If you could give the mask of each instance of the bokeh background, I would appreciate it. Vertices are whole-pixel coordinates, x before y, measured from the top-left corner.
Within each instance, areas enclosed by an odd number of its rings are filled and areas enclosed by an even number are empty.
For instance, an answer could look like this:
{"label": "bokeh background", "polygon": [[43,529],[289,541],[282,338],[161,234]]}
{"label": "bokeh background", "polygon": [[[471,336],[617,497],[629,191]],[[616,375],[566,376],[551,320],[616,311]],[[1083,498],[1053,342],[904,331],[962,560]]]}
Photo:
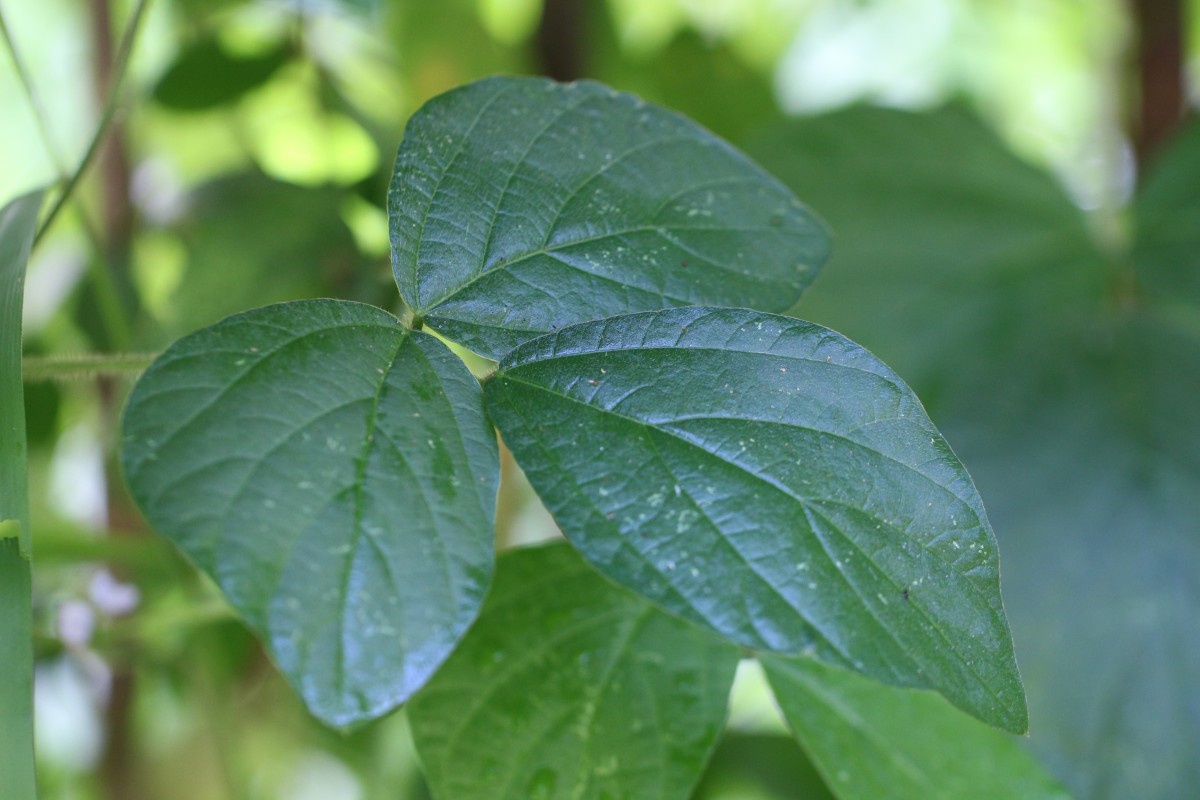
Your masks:
{"label": "bokeh background", "polygon": [[[103,130],[85,173],[38,240],[29,270],[24,320],[34,533],[39,765],[46,798],[364,800],[426,797],[402,711],[346,736],[314,723],[213,589],[142,522],[123,491],[113,456],[120,405],[138,369],[175,337],[240,310],[281,300],[332,295],[401,310],[389,267],[385,191],[406,118],[429,97],[493,72],[597,79],[683,112],[747,150],[831,223],[836,254],[795,314],[837,328],[883,357],[911,383],[977,480],[1000,541],[1005,595],[1031,705],[1030,751],[1080,798],[1183,798],[1200,786],[1200,208],[1200,128],[1190,118],[1200,100],[1200,1],[1190,0],[276,0],[1,0],[5,52],[0,57],[0,203],[35,187],[52,186],[51,208]],[[697,798],[831,797],[785,730],[760,677],[748,664],[736,684],[729,729]],[[553,524],[508,458],[499,516],[498,547],[555,536]]]}

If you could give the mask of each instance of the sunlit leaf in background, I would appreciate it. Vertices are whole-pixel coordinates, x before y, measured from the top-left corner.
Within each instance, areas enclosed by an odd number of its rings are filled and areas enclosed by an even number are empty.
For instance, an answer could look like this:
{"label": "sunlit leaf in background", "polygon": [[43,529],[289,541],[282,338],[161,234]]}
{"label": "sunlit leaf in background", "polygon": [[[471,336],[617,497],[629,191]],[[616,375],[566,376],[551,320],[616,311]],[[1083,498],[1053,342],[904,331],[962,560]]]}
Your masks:
{"label": "sunlit leaf in background", "polygon": [[699,777],[722,728],[739,652],[738,648],[668,614],[599,576],[564,542],[511,551],[499,557],[495,582],[479,619],[454,655],[408,707],[414,735],[434,796],[451,800],[507,800],[629,797],[683,800]]}
{"label": "sunlit leaf in background", "polygon": [[369,306],[339,301],[300,301],[248,311],[177,341],[145,372],[132,393],[124,415],[122,461],[130,489],[149,521],[216,580],[234,607],[263,638],[280,667],[317,717],[332,725],[347,725],[379,716],[410,697],[450,653],[478,611],[491,574],[498,465],[496,438],[484,415],[479,385],[458,358],[431,336],[402,328],[393,316]]}
{"label": "sunlit leaf in background", "polygon": [[831,330],[784,317],[738,309],[686,308],[624,316],[580,325],[531,341],[504,358],[485,388],[489,411],[506,442],[568,538],[605,574],[686,618],[698,621],[744,645],[782,653],[805,652],[893,684],[933,688],[987,723],[1019,732],[1026,728],[1024,700],[1000,599],[995,541],[973,483],[906,385],[876,357]]}
{"label": "sunlit leaf in background", "polygon": [[563,85],[542,79],[500,78],[483,80],[435,98],[411,119],[401,146],[389,198],[394,273],[404,300],[438,332],[494,360],[521,342],[564,325],[617,314],[682,305],[715,304],[784,310],[797,300],[828,255],[828,239],[821,225],[792,194],[733,148],[684,117],[594,83]]}
{"label": "sunlit leaf in background", "polygon": [[[1083,219],[1051,178],[1019,162],[979,125],[955,110],[921,115],[861,109],[782,125],[749,148],[829,219],[840,246],[824,278],[798,309],[802,315],[836,327],[879,353],[913,384],[978,481],[1000,540],[1005,596],[1030,705],[1031,747],[1081,797],[1175,798],[1187,795],[1200,780],[1194,745],[1199,740],[1200,604],[1200,424],[1195,397],[1200,390],[1200,309],[1182,288],[1193,284],[1199,227],[1181,225],[1187,189],[1200,184],[1193,134],[1148,181],[1136,228],[1147,235],[1135,248],[1138,271],[1130,272],[1119,255],[1107,256],[1087,237]],[[1167,274],[1178,289],[1167,301],[1155,289]]]}

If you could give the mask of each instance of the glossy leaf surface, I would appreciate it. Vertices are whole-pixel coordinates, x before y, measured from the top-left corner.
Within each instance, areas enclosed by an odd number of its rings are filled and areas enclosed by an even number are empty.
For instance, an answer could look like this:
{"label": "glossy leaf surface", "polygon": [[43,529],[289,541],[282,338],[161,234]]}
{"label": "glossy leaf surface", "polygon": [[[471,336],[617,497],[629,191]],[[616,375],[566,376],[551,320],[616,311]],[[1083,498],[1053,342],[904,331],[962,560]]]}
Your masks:
{"label": "glossy leaf surface", "polygon": [[751,149],[825,213],[843,241],[821,286],[807,297],[800,312],[855,337],[912,380],[978,481],[1004,553],[1005,594],[1031,710],[1031,748],[1079,797],[1168,799],[1189,795],[1200,781],[1194,743],[1200,740],[1200,552],[1200,422],[1195,395],[1200,382],[1200,307],[1186,288],[1195,278],[1200,229],[1179,217],[1200,183],[1195,130],[1166,151],[1136,204],[1134,254],[1106,250],[1089,238],[1084,219],[1051,177],[1019,161],[976,121],[954,109],[927,114],[858,109],[780,126]]}
{"label": "glossy leaf surface", "polygon": [[724,724],[727,701],[739,655],[736,647],[668,614],[602,578],[565,543],[506,552],[498,561],[496,579],[480,617],[460,647],[407,708],[413,732],[434,796],[456,800],[643,797],[684,799],[699,776]]}
{"label": "glossy leaf surface", "polygon": [[762,660],[777,701],[793,731],[839,800],[957,800],[968,797],[978,800],[1066,800],[1069,796],[1013,738],[962,714],[935,694],[885,686],[809,659],[792,659],[770,656]]}
{"label": "glossy leaf surface", "polygon": [[345,725],[378,716],[408,698],[444,660],[477,613],[491,575],[498,460],[494,434],[484,415],[478,384],[459,360],[435,338],[402,328],[392,316],[370,306],[336,301],[304,301],[270,306],[230,318],[178,341],[153,363],[135,387],[124,415],[123,464],[131,491],[150,522],[214,578],[249,625],[262,636],[276,661],[315,715],[330,724]]}
{"label": "glossy leaf surface", "polygon": [[888,683],[933,688],[992,725],[1018,731],[1025,727],[1024,700],[1000,599],[995,541],[971,479],[905,384],[874,356],[833,331],[794,319],[738,309],[687,308],[631,315],[575,326],[531,342],[506,357],[485,389],[490,412],[515,456],[568,537],[607,575],[672,610],[750,647],[786,653],[809,652]]}
{"label": "glossy leaf surface", "polygon": [[480,354],[497,359],[523,341],[572,323],[630,312],[696,304],[744,305],[778,312],[794,304],[828,254],[828,238],[823,228],[790,192],[728,144],[679,115],[594,83],[561,85],[543,79],[504,77],[482,80],[434,98],[412,117],[398,155],[389,200],[394,273],[404,300],[434,328]]}

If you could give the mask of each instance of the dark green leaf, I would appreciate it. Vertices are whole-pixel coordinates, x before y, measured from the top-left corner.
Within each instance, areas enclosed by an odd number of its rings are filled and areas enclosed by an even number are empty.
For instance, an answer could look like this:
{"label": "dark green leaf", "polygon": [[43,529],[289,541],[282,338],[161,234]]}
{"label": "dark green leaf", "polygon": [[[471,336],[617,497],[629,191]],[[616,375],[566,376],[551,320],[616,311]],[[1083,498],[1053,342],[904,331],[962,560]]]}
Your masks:
{"label": "dark green leaf", "polygon": [[1013,800],[1066,799],[1068,794],[1022,749],[1014,738],[988,727],[954,709],[934,693],[891,688],[809,659],[766,658],[762,660],[777,701],[796,735],[839,800],[962,800]]}
{"label": "dark green leaf", "polygon": [[497,359],[521,342],[568,324],[629,312],[692,304],[719,304],[784,310],[797,300],[826,257],[829,242],[822,226],[787,190],[729,145],[683,117],[595,83],[561,85],[543,79],[502,77],[479,81],[435,98],[413,116],[398,154],[389,200],[394,273],[405,302],[439,331],[483,355]]}
{"label": "dark green leaf", "polygon": [[478,611],[491,572],[498,461],[495,436],[484,415],[478,384],[457,358],[432,337],[402,328],[393,317],[373,307],[338,301],[305,301],[266,307],[228,319],[176,342],[149,368],[134,389],[124,416],[123,464],[132,493],[154,528],[174,541],[219,584],[235,607],[259,634],[315,715],[330,724],[345,725],[384,714],[419,688],[451,651]]}
{"label": "dark green leaf", "polygon": [[228,52],[215,37],[207,36],[192,43],[180,52],[153,90],[153,97],[160,104],[178,110],[192,111],[206,109],[230,103],[266,82],[290,57],[290,47],[282,41],[264,52],[252,55],[240,55]]}
{"label": "dark green leaf", "polygon": [[737,309],[689,308],[639,314],[582,324],[530,342],[505,358],[485,389],[490,411],[517,460],[568,536],[607,575],[671,609],[752,647],[787,653],[806,652],[896,685],[936,688],[961,707],[994,725],[1021,732],[1025,726],[1025,704],[1000,599],[995,541],[972,481],[903,381],[871,354],[831,330],[784,317]]}
{"label": "dark green leaf", "polygon": [[443,668],[413,700],[407,712],[434,796],[455,800],[518,800],[560,798],[684,798],[699,776],[721,730],[738,657],[737,648],[656,609],[647,602],[601,578],[565,543],[508,552],[499,558],[495,583],[477,623]]}
{"label": "dark green leaf", "polygon": [[[976,122],[954,111],[920,114],[861,109],[782,125],[752,149],[826,213],[843,241],[821,286],[805,297],[804,313],[863,341],[916,381],[916,386],[976,477],[988,504],[1004,552],[1005,593],[1033,719],[1030,743],[1041,760],[1082,797],[1164,799],[1189,796],[1200,781],[1194,743],[1200,740],[1200,550],[1200,414],[1196,414],[1200,369],[1200,306],[1183,292],[1160,294],[1172,268],[1185,283],[1193,250],[1178,248],[1153,266],[1145,243],[1131,282],[1126,253],[1104,254],[1086,235],[1085,221],[1050,177],[1017,160]],[[1169,160],[1179,172],[1151,176],[1139,206],[1139,231],[1156,230],[1152,209],[1186,208],[1189,188],[1200,185],[1195,159],[1178,150]]]}

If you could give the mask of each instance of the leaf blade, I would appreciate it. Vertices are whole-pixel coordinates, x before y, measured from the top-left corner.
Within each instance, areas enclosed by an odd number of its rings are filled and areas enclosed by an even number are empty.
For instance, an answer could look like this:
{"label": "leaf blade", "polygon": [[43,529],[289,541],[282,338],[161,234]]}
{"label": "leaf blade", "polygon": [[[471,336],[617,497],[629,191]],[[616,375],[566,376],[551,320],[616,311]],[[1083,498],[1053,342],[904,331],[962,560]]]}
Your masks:
{"label": "leaf blade", "polygon": [[1039,798],[1064,800],[1070,796],[1010,737],[967,717],[933,694],[887,687],[812,660],[768,656],[762,662],[774,694],[790,726],[839,800],[868,800],[884,796],[898,800],[952,799],[967,796],[988,800],[1021,800]]}
{"label": "leaf blade", "polygon": [[503,798],[685,797],[699,776],[723,726],[728,695],[738,658],[737,648],[667,614],[599,577],[565,542],[506,552],[498,561],[496,582],[477,624],[435,678],[414,698],[407,712],[434,796],[465,800]]}
{"label": "leaf blade", "polygon": [[824,659],[898,685],[935,687],[959,706],[1001,728],[1024,730],[1024,700],[999,595],[995,542],[973,483],[904,383],[872,355],[832,331],[801,321],[737,309],[688,308],[631,315],[575,326],[526,344],[504,359],[485,389],[489,410],[511,450],[569,538],[606,575],[671,610],[745,645],[777,652],[812,652]]}
{"label": "leaf blade", "polygon": [[17,797],[37,797],[34,725],[34,633],[31,570],[33,546],[30,525],[25,406],[22,379],[22,312],[26,272],[44,194],[40,190],[17,197],[0,208],[0,665],[0,775],[4,776],[5,790]]}
{"label": "leaf blade", "polygon": [[215,578],[236,609],[263,638],[276,661],[317,717],[342,726],[378,716],[410,696],[447,656],[477,612],[490,576],[498,461],[494,436],[484,416],[479,386],[456,358],[434,338],[401,328],[393,317],[373,307],[338,301],[303,301],[272,306],[235,316],[178,341],[149,368],[130,397],[124,419],[123,464],[132,493],[151,523]]}
{"label": "leaf blade", "polygon": [[781,311],[796,301],[828,254],[828,239],[820,223],[783,187],[729,145],[684,118],[592,82],[563,85],[540,79],[503,77],[483,80],[437,97],[413,116],[398,154],[389,199],[394,274],[404,300],[439,331],[494,360],[526,339],[570,323],[632,311],[701,303],[748,305]]}

